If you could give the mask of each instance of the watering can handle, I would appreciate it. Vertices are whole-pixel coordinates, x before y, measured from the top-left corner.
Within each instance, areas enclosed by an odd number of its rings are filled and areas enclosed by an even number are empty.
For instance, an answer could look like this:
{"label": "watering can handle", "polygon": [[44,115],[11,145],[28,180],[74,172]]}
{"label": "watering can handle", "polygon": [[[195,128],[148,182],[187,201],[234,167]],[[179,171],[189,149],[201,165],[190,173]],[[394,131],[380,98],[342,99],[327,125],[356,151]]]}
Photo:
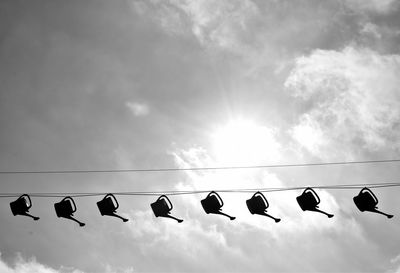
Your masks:
{"label": "watering can handle", "polygon": [[211,191],[208,195],[208,196],[215,195],[220,202],[222,207],[224,204],[222,198],[218,195],[219,194],[214,191]]}
{"label": "watering can handle", "polygon": [[252,196],[255,197],[258,195],[258,196],[262,196],[261,197],[264,201],[266,205],[266,208],[270,207],[269,206],[269,204],[266,198],[262,193],[258,191],[259,192],[257,192]]}
{"label": "watering can handle", "polygon": [[317,203],[318,205],[320,203],[320,199],[316,192],[311,188],[309,188],[309,187],[305,189],[304,192],[304,193],[308,191],[311,191],[314,196],[318,200]]}
{"label": "watering can handle", "polygon": [[167,196],[165,195],[161,195],[158,199],[158,200],[163,199],[167,202],[169,209],[170,210],[172,210],[173,206],[171,202]]}
{"label": "watering can handle", "polygon": [[378,200],[374,193],[368,188],[364,187],[360,192],[361,193],[365,191],[368,191],[370,194],[374,199],[376,203],[377,204],[378,204]]}
{"label": "watering can handle", "polygon": [[29,195],[25,194],[22,195],[18,198],[21,198],[26,197],[29,202],[28,209],[31,208],[32,204],[31,200]]}
{"label": "watering can handle", "polygon": [[119,205],[118,201],[117,200],[113,194],[110,193],[108,194],[103,198],[106,199],[108,197],[110,197],[114,202],[116,206],[115,209],[118,209]]}
{"label": "watering can handle", "polygon": [[73,197],[68,196],[63,199],[62,200],[62,201],[69,200],[71,204],[73,204],[74,209],[73,210],[72,212],[76,212],[76,205],[73,199],[71,198]]}

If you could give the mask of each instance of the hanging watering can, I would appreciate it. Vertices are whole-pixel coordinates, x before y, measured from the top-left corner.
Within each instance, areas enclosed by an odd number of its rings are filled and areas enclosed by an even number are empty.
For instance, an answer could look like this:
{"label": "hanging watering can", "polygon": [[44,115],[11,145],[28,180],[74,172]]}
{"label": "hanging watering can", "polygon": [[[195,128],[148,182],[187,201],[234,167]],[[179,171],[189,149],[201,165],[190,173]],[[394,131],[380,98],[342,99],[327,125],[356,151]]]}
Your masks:
{"label": "hanging watering can", "polygon": [[100,212],[102,216],[108,215],[106,216],[111,216],[119,218],[123,220],[123,222],[127,222],[129,220],[116,214],[116,210],[118,209],[119,205],[117,200],[113,194],[107,194],[101,201],[97,202],[97,205]]}
{"label": "hanging watering can", "polygon": [[302,194],[296,198],[299,205],[303,211],[313,211],[322,213],[326,215],[330,218],[334,216],[335,215],[329,214],[319,209],[318,208],[318,204],[320,203],[320,199],[313,189],[311,188],[306,188]]}
{"label": "hanging watering can", "polygon": [[275,220],[276,224],[277,223],[281,221],[281,219],[275,218],[270,215],[266,214],[266,210],[269,206],[269,204],[267,200],[264,195],[260,192],[256,192],[250,199],[246,200],[246,203],[249,210],[251,214],[255,214],[262,215],[269,217]]}
{"label": "hanging watering can", "polygon": [[18,215],[22,215],[27,216],[33,218],[33,220],[38,220],[41,218],[33,216],[28,213],[30,208],[32,207],[32,203],[30,198],[29,195],[25,194],[23,194],[16,200],[10,203],[10,207],[12,212],[14,216]]}
{"label": "hanging watering can", "polygon": [[216,192],[213,191],[209,193],[205,199],[201,200],[201,203],[204,210],[207,214],[218,214],[223,215],[227,217],[231,220],[233,220],[236,218],[231,216],[230,216],[220,211],[223,205],[223,202],[221,198]]}
{"label": "hanging watering can", "polygon": [[72,220],[76,222],[77,222],[82,228],[85,224],[79,221],[72,217],[74,212],[76,212],[76,206],[74,201],[70,196],[66,197],[59,202],[54,204],[55,209],[57,217],[61,217],[66,218]]}
{"label": "hanging watering can", "polygon": [[170,215],[170,211],[172,210],[173,206],[167,196],[163,195],[162,195],[153,203],[151,203],[151,207],[156,217],[163,217],[170,218],[175,220],[179,223],[183,222],[183,220]]}
{"label": "hanging watering can", "polygon": [[364,187],[357,196],[354,197],[353,200],[358,209],[362,212],[367,211],[381,214],[387,216],[388,218],[392,218],[394,216],[382,212],[377,210],[378,199],[377,198],[372,191],[368,188]]}

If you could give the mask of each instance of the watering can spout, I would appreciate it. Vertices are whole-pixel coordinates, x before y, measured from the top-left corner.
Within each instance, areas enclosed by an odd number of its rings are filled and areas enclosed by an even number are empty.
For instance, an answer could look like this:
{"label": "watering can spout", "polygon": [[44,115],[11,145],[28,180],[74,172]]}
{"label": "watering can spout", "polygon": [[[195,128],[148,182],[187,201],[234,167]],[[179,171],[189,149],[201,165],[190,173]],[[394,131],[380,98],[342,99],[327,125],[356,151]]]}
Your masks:
{"label": "watering can spout", "polygon": [[129,220],[121,216],[116,214],[117,213],[113,213],[108,216],[112,216],[120,219],[124,222],[130,221]]}
{"label": "watering can spout", "polygon": [[79,224],[79,226],[83,227],[84,225],[85,227],[85,223],[83,223],[74,218],[70,216],[66,217],[64,217],[73,221],[74,221]]}
{"label": "watering can spout", "polygon": [[182,223],[184,221],[181,219],[179,219],[175,217],[170,215],[168,215],[164,216],[164,217],[173,219],[177,221],[178,223]]}
{"label": "watering can spout", "polygon": [[276,218],[274,217],[264,212],[265,213],[259,214],[267,217],[268,217],[272,219],[277,223],[278,223],[282,220],[278,218]]}
{"label": "watering can spout", "polygon": [[26,213],[22,213],[20,214],[31,218],[36,221],[40,219],[40,217],[37,217],[25,212]]}
{"label": "watering can spout", "polygon": [[388,214],[380,211],[376,209],[374,209],[369,212],[372,212],[377,213],[385,216],[389,219],[393,217],[395,215]]}
{"label": "watering can spout", "polygon": [[330,214],[326,212],[319,210],[321,209],[316,208],[314,209],[313,210],[313,211],[318,212],[324,214],[329,218],[331,218],[335,215],[331,214]]}
{"label": "watering can spout", "polygon": [[234,217],[222,212],[217,212],[214,214],[219,214],[227,217],[231,220],[235,220],[237,218],[235,217]]}

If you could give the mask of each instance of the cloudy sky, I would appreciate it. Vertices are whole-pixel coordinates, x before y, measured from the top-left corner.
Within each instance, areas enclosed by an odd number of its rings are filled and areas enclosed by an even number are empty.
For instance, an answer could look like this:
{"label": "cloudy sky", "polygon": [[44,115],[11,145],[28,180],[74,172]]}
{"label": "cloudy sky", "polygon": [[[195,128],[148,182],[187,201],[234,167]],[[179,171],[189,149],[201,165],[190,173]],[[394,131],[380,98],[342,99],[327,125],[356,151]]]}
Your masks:
{"label": "cloudy sky", "polygon": [[[0,1],[0,170],[120,169],[131,168],[174,168],[212,166],[295,163],[400,158],[400,2],[396,0],[216,0],[20,1]],[[189,271],[356,272],[400,272],[400,202],[397,188],[374,190],[380,200],[379,209],[396,215],[391,221],[379,215],[358,212],[351,199],[359,190],[320,190],[321,208],[336,215],[331,219],[319,214],[301,211],[294,198],[302,192],[295,191],[265,194],[270,203],[269,213],[283,219],[279,225],[267,218],[249,215],[245,202],[252,194],[223,193],[224,210],[238,218],[234,221],[204,213],[199,202],[206,195],[171,196],[175,215],[186,219],[181,225],[168,219],[155,218],[149,206],[157,197],[119,197],[120,213],[131,220],[127,223],[100,215],[96,206],[99,197],[77,198],[77,218],[88,224],[83,228],[70,221],[57,218],[52,205],[61,198],[34,198],[31,213],[42,217],[37,223],[25,217],[13,217],[9,208],[10,198],[0,198],[0,272],[185,272]],[[0,175],[0,192],[100,192],[190,190],[399,182],[400,169],[397,163],[299,168],[165,173]]]}

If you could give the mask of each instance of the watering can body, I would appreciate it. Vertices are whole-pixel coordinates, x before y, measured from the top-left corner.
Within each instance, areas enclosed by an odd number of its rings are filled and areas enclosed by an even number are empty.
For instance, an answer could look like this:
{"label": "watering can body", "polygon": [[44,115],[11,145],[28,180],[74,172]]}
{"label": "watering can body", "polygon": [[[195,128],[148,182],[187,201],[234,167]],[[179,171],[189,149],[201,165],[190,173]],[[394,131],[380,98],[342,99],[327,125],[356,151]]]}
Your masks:
{"label": "watering can body", "polygon": [[128,220],[128,219],[122,217],[116,214],[116,210],[118,209],[119,205],[118,201],[117,200],[113,194],[107,194],[103,199],[97,202],[97,205],[101,215],[104,216],[111,216],[119,218],[125,222],[129,221]]}
{"label": "watering can body", "polygon": [[74,202],[72,198],[68,197],[65,198],[59,202],[54,204],[55,209],[57,217],[68,217],[72,216],[75,211],[76,211],[76,207]]}
{"label": "watering can body", "polygon": [[363,188],[358,195],[353,198],[353,200],[358,209],[363,212],[366,211],[370,211],[376,209],[378,202],[378,200],[374,194],[369,189],[365,188]]}
{"label": "watering can body", "polygon": [[319,203],[320,203],[320,199],[316,193],[312,188],[306,188],[301,195],[296,198],[297,201],[300,207],[303,211],[313,211],[318,212],[324,214],[330,218],[332,218],[334,215],[325,212],[320,210],[318,207]]}
{"label": "watering can body", "polygon": [[33,218],[34,220],[38,220],[40,218],[38,217],[33,216],[29,214],[28,215],[29,210],[32,206],[32,203],[28,194],[23,194],[16,200],[10,203],[10,207],[12,212],[14,216],[21,215],[27,216]]}
{"label": "watering can body", "polygon": [[378,199],[377,198],[373,192],[368,188],[363,188],[357,196],[353,197],[353,200],[357,208],[362,212],[367,211],[381,214],[387,216],[387,217],[392,219],[393,215],[387,214],[377,210]]}
{"label": "watering can body", "polygon": [[207,214],[214,213],[219,213],[223,206],[223,202],[219,195],[215,192],[210,192],[208,196],[205,199],[201,200],[201,203],[204,210]]}
{"label": "watering can body", "polygon": [[207,214],[218,214],[226,216],[232,220],[236,219],[235,218],[235,217],[230,216],[222,212],[221,211],[222,208],[224,203],[223,202],[221,198],[216,192],[213,191],[209,193],[205,199],[201,200],[201,204],[204,210]]}
{"label": "watering can body", "polygon": [[151,207],[156,217],[162,217],[168,215],[172,209],[172,203],[165,197],[167,196],[160,196],[155,202],[151,204]]}
{"label": "watering can body", "polygon": [[301,195],[296,198],[298,203],[300,207],[303,211],[310,210],[317,208],[320,202],[320,200],[318,196],[311,188],[307,188]]}
{"label": "watering can body", "polygon": [[84,226],[85,224],[80,222],[72,217],[74,212],[76,212],[76,206],[74,201],[70,196],[66,197],[59,202],[54,204],[54,206],[56,213],[57,217],[67,218],[76,222],[81,226]]}
{"label": "watering can body", "polygon": [[266,209],[269,207],[268,201],[266,199],[260,192],[256,192],[250,199],[246,200],[246,204],[251,214],[264,214]]}
{"label": "watering can body", "polygon": [[178,221],[180,223],[184,221],[175,217],[170,215],[170,212],[173,208],[173,206],[171,202],[166,195],[161,195],[155,202],[150,205],[152,209],[155,216],[158,217],[164,217],[174,219]]}

